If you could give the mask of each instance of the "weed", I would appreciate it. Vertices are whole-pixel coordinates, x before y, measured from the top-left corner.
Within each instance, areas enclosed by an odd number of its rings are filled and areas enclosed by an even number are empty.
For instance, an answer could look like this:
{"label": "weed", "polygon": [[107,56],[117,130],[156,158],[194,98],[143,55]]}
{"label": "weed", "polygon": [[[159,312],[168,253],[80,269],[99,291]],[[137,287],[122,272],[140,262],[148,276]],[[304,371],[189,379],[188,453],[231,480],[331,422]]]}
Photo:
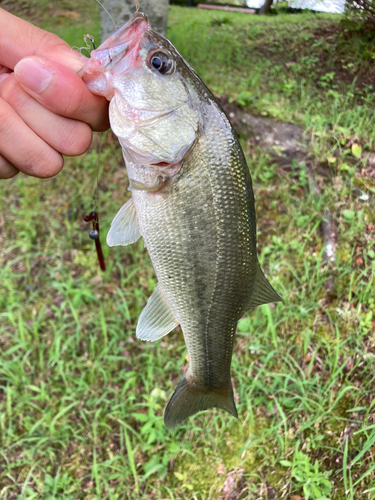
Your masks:
{"label": "weed", "polygon": [[332,485],[328,478],[329,478],[333,471],[325,471],[323,472],[319,470],[319,463],[316,459],[313,465],[310,461],[310,458],[304,453],[298,450],[298,442],[293,457],[293,461],[283,460],[279,462],[286,467],[291,467],[291,477],[293,485],[297,491],[302,489],[305,500],[329,500],[329,497],[332,490]]}

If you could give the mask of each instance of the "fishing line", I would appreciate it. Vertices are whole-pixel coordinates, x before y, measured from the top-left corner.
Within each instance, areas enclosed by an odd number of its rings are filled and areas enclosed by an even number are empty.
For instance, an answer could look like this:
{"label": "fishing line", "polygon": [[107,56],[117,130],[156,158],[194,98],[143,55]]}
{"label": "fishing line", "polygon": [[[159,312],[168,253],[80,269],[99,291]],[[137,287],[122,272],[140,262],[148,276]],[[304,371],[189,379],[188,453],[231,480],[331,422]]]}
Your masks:
{"label": "fishing line", "polygon": [[94,240],[97,255],[98,259],[99,265],[102,271],[106,271],[106,267],[102,250],[100,238],[99,215],[97,211],[98,196],[99,180],[99,169],[100,161],[101,145],[102,133],[99,134],[98,155],[97,163],[96,180],[96,184],[94,196],[94,208],[88,215],[84,217],[84,222],[92,222],[92,228],[89,233],[90,239]]}
{"label": "fishing line", "polygon": [[102,137],[102,132],[100,132],[99,135],[98,154],[97,167],[96,184],[94,196],[94,210],[95,212],[97,208],[99,183],[99,175],[100,157],[101,153]]}
{"label": "fishing line", "polygon": [[[72,49],[76,50],[80,53],[82,54],[82,50],[84,50],[88,52],[89,56],[90,56],[92,50],[95,50],[96,47],[95,46],[94,38],[93,36],[89,34],[86,34],[82,36],[86,45],[81,47],[73,46],[72,45]],[[89,45],[88,40],[90,40],[90,41],[92,45],[92,49]]]}
{"label": "fishing line", "polygon": [[[98,200],[99,178],[100,159],[102,139],[102,132],[99,135],[99,141],[97,151],[97,158],[96,181],[94,196],[94,208],[88,215],[84,217],[84,222],[92,222],[92,228],[89,233],[90,239],[94,240],[97,255],[99,264],[102,271],[105,271],[106,269],[104,258],[101,245],[100,238],[99,215],[97,211]],[[87,50],[90,54],[92,49],[94,50],[96,49],[95,44],[94,37],[89,34],[83,36],[86,46],[79,49],[80,53],[82,49]],[[88,41],[89,39],[93,47],[90,49]]]}
{"label": "fishing line", "polygon": [[[89,237],[94,241],[99,264],[102,271],[106,270],[104,258],[101,245],[100,238],[99,216],[97,211],[98,199],[99,177],[99,164],[101,149],[101,144],[102,134],[100,133],[99,137],[97,169],[96,176],[96,183],[94,197],[94,208],[88,215],[84,217],[84,222],[92,222],[92,228],[89,233]],[[91,35],[87,34],[83,36],[86,47],[82,47],[78,49],[80,51],[84,49],[90,52],[88,41],[89,39],[95,51],[95,46],[94,39]],[[117,30],[118,27],[109,12],[99,0],[95,1],[100,5],[110,18]],[[139,10],[139,4],[138,0],[135,0],[136,14]]]}
{"label": "fishing line", "polygon": [[[88,215],[84,217],[84,222],[92,222],[92,228],[89,233],[90,239],[94,240],[98,259],[101,270],[105,272],[106,268],[105,263],[100,240],[99,216],[97,211],[99,180],[99,164],[101,149],[101,144],[102,134],[100,133],[99,137],[97,170],[96,175],[96,183],[94,197],[94,208]],[[79,51],[86,50],[90,53],[90,48],[88,42],[89,39],[95,51],[94,39],[91,35],[87,34],[83,36],[86,47],[77,48]],[[100,1],[96,0],[96,1],[103,9],[111,19],[116,29],[118,28],[114,20],[108,11]],[[138,0],[135,0],[136,14],[139,10],[139,4]]]}
{"label": "fishing line", "polygon": [[118,27],[112,17],[108,11],[104,6],[99,0],[96,0],[97,2],[104,10],[108,15],[112,21],[116,29],[118,28]]}

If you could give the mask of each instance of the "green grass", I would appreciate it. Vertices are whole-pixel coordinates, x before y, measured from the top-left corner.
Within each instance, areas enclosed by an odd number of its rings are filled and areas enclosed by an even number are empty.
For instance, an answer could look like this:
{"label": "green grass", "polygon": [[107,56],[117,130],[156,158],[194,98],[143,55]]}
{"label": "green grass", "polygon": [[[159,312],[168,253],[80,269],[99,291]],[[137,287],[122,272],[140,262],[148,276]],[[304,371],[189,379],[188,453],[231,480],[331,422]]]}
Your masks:
{"label": "green grass", "polygon": [[[261,41],[266,50],[274,49],[276,37],[287,37],[297,47],[301,32],[307,36],[323,24],[336,23],[337,17],[301,15],[260,18],[227,13],[231,23],[213,24],[213,13],[171,7],[170,38],[216,92],[225,92],[236,101],[243,90],[259,96],[248,103],[252,111],[303,124],[313,133],[310,151],[317,161],[325,160],[324,171],[301,165],[286,170],[275,164],[270,154],[242,138],[256,194],[260,261],[285,303],[259,307],[239,321],[232,373],[239,416],[238,421],[217,410],[202,413],[172,432],[163,427],[163,410],[187,363],[182,333],[177,330],[153,345],[135,340],[135,328],[138,317],[157,281],[142,241],[129,247],[110,249],[104,244],[107,272],[100,273],[84,217],[92,208],[98,162],[101,176],[98,204],[104,234],[118,209],[129,197],[121,152],[113,135],[104,133],[100,159],[97,153],[98,138],[88,153],[76,159],[67,159],[65,168],[55,179],[41,180],[20,176],[0,184],[0,497],[9,500],[42,500],[205,499],[231,498],[252,499],[317,498],[342,499],[375,498],[375,452],[374,399],[375,337],[374,296],[375,246],[374,179],[363,170],[363,162],[352,155],[351,143],[353,139],[368,149],[374,142],[372,107],[357,93],[346,102],[344,93],[336,115],[327,90],[306,77],[307,98],[300,99],[282,90],[282,82],[289,77],[290,66],[280,65],[279,78],[269,79],[270,64],[258,57],[235,60],[228,58],[228,50],[247,51],[251,40]],[[328,209],[337,224],[338,246],[334,265],[322,264],[323,241],[319,223]],[[82,35],[89,32],[86,25],[78,29],[74,45],[82,45]],[[310,188],[310,174],[321,191],[317,197]],[[358,57],[358,39],[346,58]],[[91,23],[96,24],[96,4],[91,5]],[[54,24],[38,12],[40,25]],[[367,200],[355,196],[358,188],[371,197]],[[333,275],[333,292],[327,296],[327,284]],[[86,2],[76,3],[74,10],[87,9]],[[71,30],[59,25],[61,36]]]}
{"label": "green grass", "polygon": [[374,148],[373,124],[375,119],[374,102],[374,62],[375,58],[374,41],[369,35],[351,35],[342,29],[340,15],[307,13],[294,15],[286,14],[261,18],[247,14],[231,13],[208,13],[199,9],[183,9],[173,8],[169,18],[169,37],[187,60],[193,62],[196,71],[213,91],[219,94],[227,94],[235,100],[244,92],[251,111],[282,121],[299,123],[315,134],[325,134],[334,140],[356,136]]}

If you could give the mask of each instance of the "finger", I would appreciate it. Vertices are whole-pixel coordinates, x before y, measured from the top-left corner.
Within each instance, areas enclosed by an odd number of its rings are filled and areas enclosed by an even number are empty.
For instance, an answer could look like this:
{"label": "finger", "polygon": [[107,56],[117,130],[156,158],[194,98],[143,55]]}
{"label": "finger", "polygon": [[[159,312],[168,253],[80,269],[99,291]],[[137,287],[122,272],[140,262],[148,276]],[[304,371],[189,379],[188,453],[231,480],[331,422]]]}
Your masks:
{"label": "finger", "polygon": [[93,95],[87,88],[83,81],[75,72],[68,68],[52,61],[36,57],[27,57],[18,62],[14,70],[16,79],[23,88],[33,97],[45,107],[56,114],[88,123],[94,131],[102,131],[109,128],[108,113],[108,102],[105,98]]}
{"label": "finger", "polygon": [[5,73],[1,74],[0,72],[0,85],[1,83],[1,82],[5,80],[6,78],[10,76],[11,73],[9,72]]}
{"label": "finger", "polygon": [[8,179],[12,177],[13,177],[19,173],[19,170],[16,168],[9,162],[3,157],[0,154],[0,179]]}
{"label": "finger", "polygon": [[7,68],[7,67],[0,64],[0,75],[6,74],[7,73],[11,73],[12,71],[11,69]]}
{"label": "finger", "polygon": [[36,177],[50,177],[56,175],[61,169],[63,165],[63,157],[47,144],[25,124],[9,104],[0,98],[0,154],[10,163],[23,172]]}
{"label": "finger", "polygon": [[88,59],[78,52],[73,50],[68,44],[56,35],[45,31],[9,13],[0,8],[0,31],[1,35],[0,54],[0,62],[12,70],[19,60],[27,56],[38,55],[45,57],[68,67],[74,71],[78,71]]}
{"label": "finger", "polygon": [[9,104],[29,127],[31,129],[54,149],[62,154],[70,156],[76,156],[84,153],[90,146],[92,139],[92,132],[90,127],[85,123],[76,120],[72,120],[55,114],[44,107],[22,89],[13,74],[0,85],[0,97]]}

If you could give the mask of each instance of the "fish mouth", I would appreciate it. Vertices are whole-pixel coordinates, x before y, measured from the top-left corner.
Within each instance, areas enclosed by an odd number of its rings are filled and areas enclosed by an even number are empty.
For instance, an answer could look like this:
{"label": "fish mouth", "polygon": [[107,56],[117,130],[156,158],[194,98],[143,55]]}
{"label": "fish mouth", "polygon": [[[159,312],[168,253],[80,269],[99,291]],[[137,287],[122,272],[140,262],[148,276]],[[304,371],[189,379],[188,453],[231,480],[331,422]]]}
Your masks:
{"label": "fish mouth", "polygon": [[108,78],[117,73],[122,72],[129,68],[134,66],[138,58],[139,47],[146,31],[152,30],[147,17],[144,13],[138,12],[120,27],[96,49],[91,52],[90,59],[81,69],[77,74],[83,79],[89,90],[95,94],[105,96],[109,101],[113,96],[113,92],[108,90]]}
{"label": "fish mouth", "polygon": [[115,46],[137,39],[144,34],[147,30],[151,29],[150,24],[147,17],[144,13],[138,12],[131,17],[128,21],[123,24],[108,38],[104,41],[97,50],[92,52],[109,49]]}

